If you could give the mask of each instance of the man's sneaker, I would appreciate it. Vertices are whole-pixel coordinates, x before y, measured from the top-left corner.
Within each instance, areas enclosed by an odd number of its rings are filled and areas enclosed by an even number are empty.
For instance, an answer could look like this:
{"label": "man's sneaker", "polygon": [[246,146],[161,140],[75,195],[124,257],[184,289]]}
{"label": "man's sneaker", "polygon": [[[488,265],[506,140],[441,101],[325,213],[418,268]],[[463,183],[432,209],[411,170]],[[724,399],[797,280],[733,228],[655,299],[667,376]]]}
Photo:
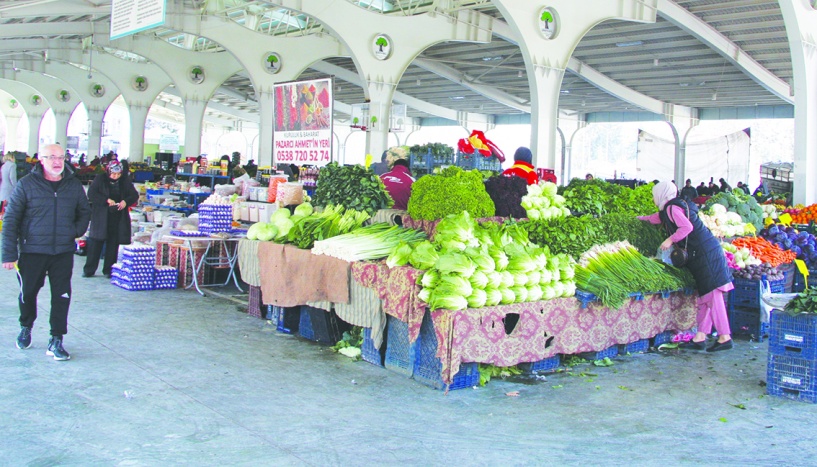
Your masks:
{"label": "man's sneaker", "polygon": [[63,347],[62,336],[52,336],[49,342],[48,349],[47,347],[46,355],[54,357],[54,360],[61,361],[70,360],[70,355]]}
{"label": "man's sneaker", "polygon": [[20,332],[18,335],[16,345],[18,349],[28,349],[31,345],[31,327],[21,326]]}

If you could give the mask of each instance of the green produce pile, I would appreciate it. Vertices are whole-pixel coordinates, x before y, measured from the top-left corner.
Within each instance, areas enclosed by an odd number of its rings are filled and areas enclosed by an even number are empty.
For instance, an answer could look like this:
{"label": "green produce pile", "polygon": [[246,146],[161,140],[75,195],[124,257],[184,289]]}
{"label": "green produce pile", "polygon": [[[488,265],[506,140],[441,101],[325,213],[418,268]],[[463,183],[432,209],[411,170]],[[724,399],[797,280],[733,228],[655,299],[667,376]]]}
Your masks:
{"label": "green produce pile", "polygon": [[563,195],[566,200],[566,205],[574,215],[582,215],[599,216],[611,213],[628,213],[632,215],[648,215],[658,211],[652,200],[652,184],[646,184],[632,189],[628,187],[607,182],[600,179],[587,180],[573,179],[566,187],[560,187],[559,194]]}
{"label": "green produce pile", "polygon": [[529,234],[530,240],[537,245],[546,246],[554,253],[565,253],[577,259],[585,252],[595,245],[621,241],[627,241],[637,248],[639,252],[646,256],[654,256],[659,246],[667,237],[662,227],[638,220],[634,215],[622,213],[616,213],[594,218],[590,216],[575,217],[571,216],[536,222],[532,221],[523,223]]}
{"label": "green produce pile", "polygon": [[278,243],[291,243],[302,249],[311,249],[315,241],[326,239],[347,233],[360,227],[369,218],[369,214],[351,209],[346,209],[342,206],[328,206],[321,212],[313,212],[312,207],[305,203],[297,208],[291,216],[288,209],[278,209],[272,215],[269,223],[257,223],[252,225],[247,233],[247,238]]}
{"label": "green produce pile", "polygon": [[558,194],[557,186],[550,182],[542,181],[537,184],[527,186],[527,195],[523,196],[521,200],[522,207],[525,208],[528,218],[532,220],[546,220],[565,217],[571,215],[570,211],[565,205],[565,198]]}
{"label": "green produce pile", "polygon": [[745,223],[750,223],[755,226],[755,229],[759,230],[763,228],[763,210],[755,198],[751,196],[738,191],[731,192],[720,192],[712,197],[705,203],[704,208],[707,213],[711,213],[711,208],[715,203],[720,204],[726,208],[728,212],[734,212],[741,216],[741,220]]}
{"label": "green produce pile", "polygon": [[786,304],[784,311],[791,315],[795,315],[803,313],[817,313],[817,287],[809,287]]}
{"label": "green produce pile", "polygon": [[340,235],[324,240],[316,241],[313,246],[312,253],[318,255],[322,254],[347,261],[373,260],[380,259],[403,252],[407,248],[411,253],[411,246],[427,238],[426,232],[382,223],[378,223],[356,229],[346,234]]}
{"label": "green produce pile", "polygon": [[466,171],[452,165],[442,170],[439,175],[431,175],[420,178],[412,186],[412,190],[407,209],[409,215],[415,220],[434,220],[441,219],[450,214],[456,214],[466,211],[474,218],[490,217],[495,215],[495,208],[493,202],[484,187],[482,174],[476,170]]}
{"label": "green produce pile", "polygon": [[378,210],[388,208],[393,205],[393,201],[387,192],[380,178],[370,169],[359,165],[341,166],[336,162],[331,162],[320,169],[313,202],[317,206],[339,205],[347,208],[366,212],[372,217]]}
{"label": "green produce pile", "polygon": [[633,292],[653,293],[663,291],[682,289],[685,285],[677,276],[666,272],[667,265],[658,261],[647,258],[626,241],[601,245],[597,245],[584,253],[575,269],[576,288],[592,293],[607,307],[617,309],[621,307]]}
{"label": "green produce pile", "polygon": [[409,254],[403,256],[414,267],[426,271],[419,281],[422,287],[419,298],[433,309],[442,308],[452,310],[542,300],[575,295],[574,261],[566,255],[554,255],[546,248],[539,247],[529,242],[526,231],[516,222],[501,223],[487,222],[479,225],[465,212],[455,215],[448,216],[438,224],[433,243],[428,241],[418,243]]}

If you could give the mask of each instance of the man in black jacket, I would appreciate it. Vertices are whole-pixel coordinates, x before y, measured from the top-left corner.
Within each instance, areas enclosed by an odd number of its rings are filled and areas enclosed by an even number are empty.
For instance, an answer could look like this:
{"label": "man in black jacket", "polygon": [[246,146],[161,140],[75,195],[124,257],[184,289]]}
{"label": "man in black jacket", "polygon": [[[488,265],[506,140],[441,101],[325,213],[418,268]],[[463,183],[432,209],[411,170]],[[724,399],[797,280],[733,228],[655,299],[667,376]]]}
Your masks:
{"label": "man in black jacket", "polygon": [[56,360],[69,360],[71,355],[63,348],[63,337],[67,332],[67,318],[71,295],[71,279],[76,238],[84,234],[88,226],[91,210],[81,183],[66,164],[63,149],[58,145],[52,144],[44,147],[40,154],[39,162],[28,176],[19,181],[12,194],[3,220],[2,241],[2,266],[8,270],[17,269],[20,286],[19,305],[21,330],[17,339],[17,348],[25,349],[31,346],[31,330],[37,315],[37,296],[48,275],[51,292],[51,310],[50,315],[51,337],[46,353]]}

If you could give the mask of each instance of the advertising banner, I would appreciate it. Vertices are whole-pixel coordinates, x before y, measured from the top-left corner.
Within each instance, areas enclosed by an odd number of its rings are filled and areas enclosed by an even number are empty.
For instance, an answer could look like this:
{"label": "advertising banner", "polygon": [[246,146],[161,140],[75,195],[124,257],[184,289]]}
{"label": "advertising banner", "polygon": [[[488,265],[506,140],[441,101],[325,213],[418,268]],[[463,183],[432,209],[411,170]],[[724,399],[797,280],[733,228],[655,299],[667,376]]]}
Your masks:
{"label": "advertising banner", "polygon": [[274,85],[274,107],[273,160],[275,164],[284,163],[299,165],[307,165],[324,166],[332,160],[332,138],[333,86],[331,78],[283,83]]}

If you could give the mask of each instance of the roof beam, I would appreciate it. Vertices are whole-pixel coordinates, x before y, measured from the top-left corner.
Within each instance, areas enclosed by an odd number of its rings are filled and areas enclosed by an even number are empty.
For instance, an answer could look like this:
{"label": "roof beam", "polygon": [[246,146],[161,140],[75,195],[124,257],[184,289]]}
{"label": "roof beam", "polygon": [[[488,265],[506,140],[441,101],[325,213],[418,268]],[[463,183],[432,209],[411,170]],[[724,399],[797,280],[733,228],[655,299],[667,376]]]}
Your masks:
{"label": "roof beam", "polygon": [[31,17],[71,16],[92,15],[111,15],[111,9],[110,1],[74,0],[40,0],[29,2],[18,2],[14,5],[0,8],[0,18]]}
{"label": "roof beam", "polygon": [[745,73],[761,86],[789,104],[794,104],[791,87],[756,61],[736,44],[705,22],[671,0],[658,0],[658,15],[695,37],[718,53],[733,65]]}

